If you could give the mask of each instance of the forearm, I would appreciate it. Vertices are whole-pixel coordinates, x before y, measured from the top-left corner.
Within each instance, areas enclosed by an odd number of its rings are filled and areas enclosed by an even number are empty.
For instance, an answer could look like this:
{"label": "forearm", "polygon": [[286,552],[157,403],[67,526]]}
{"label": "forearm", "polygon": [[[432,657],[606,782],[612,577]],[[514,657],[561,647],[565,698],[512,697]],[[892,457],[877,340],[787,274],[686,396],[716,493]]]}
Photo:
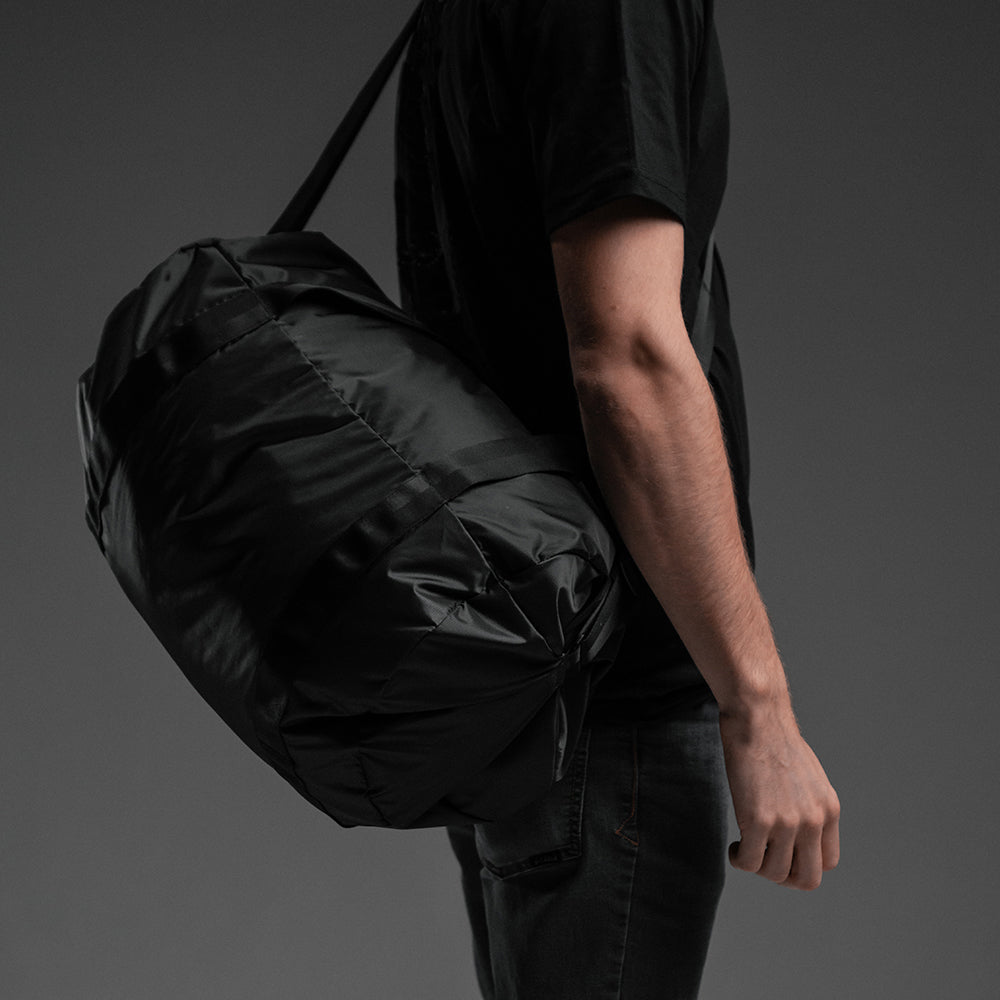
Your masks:
{"label": "forearm", "polygon": [[627,547],[673,623],[720,704],[720,736],[741,840],[729,850],[732,864],[786,885],[813,889],[839,858],[839,801],[816,756],[799,733],[770,625],[745,553],[715,400],[692,348],[680,306],[685,233],[682,224],[639,198],[614,200],[561,227],[552,237],[552,250],[584,431],[595,476]]}
{"label": "forearm", "polygon": [[609,367],[577,383],[583,427],[595,476],[623,539],[649,585],[673,623],[723,710],[736,711],[756,703],[787,702],[787,686],[766,612],[745,553],[719,420],[711,391],[692,352],[665,364],[655,359]]}

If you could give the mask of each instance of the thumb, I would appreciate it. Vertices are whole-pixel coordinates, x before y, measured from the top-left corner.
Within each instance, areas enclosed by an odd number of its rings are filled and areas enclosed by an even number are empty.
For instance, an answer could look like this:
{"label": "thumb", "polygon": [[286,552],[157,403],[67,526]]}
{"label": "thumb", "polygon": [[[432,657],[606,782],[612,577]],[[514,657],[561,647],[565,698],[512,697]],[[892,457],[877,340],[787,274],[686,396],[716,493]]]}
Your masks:
{"label": "thumb", "polygon": [[749,872],[758,872],[763,864],[766,847],[766,840],[762,838],[758,841],[756,838],[744,839],[731,843],[728,850],[730,864],[735,868]]}

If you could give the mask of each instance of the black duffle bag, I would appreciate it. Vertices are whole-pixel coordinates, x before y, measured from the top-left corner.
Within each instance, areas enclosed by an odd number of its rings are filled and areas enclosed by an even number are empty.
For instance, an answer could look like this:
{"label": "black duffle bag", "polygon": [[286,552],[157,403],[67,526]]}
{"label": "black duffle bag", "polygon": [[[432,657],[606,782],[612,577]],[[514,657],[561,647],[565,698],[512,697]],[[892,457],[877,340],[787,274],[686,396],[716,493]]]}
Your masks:
{"label": "black duffle bag", "polygon": [[[617,535],[578,439],[530,433],[488,385],[424,326],[395,306],[360,265],[321,233],[302,231],[392,72],[416,21],[419,7],[348,111],[311,173],[267,236],[190,242],[164,261],[118,304],[106,322],[94,362],[77,381],[76,413],[84,466],[86,522],[122,589],[189,681],[238,736],[311,802],[341,825],[413,828],[504,819],[543,795],[567,773],[593,687],[610,668],[643,582]],[[711,353],[711,239],[692,338],[705,368]]]}
{"label": "black duffle bag", "polygon": [[428,330],[393,304],[359,264],[323,235],[302,229],[382,89],[413,27],[415,14],[347,114],[312,173],[268,236],[199,240],[177,250],[120,302],[107,320],[94,360],[77,384],[77,419],[84,462],[87,522],[122,589],[189,681],[238,736],[309,800],[343,826],[424,827],[504,818],[542,795],[564,774],[578,739],[592,686],[611,665],[632,605],[633,591],[622,572],[623,554],[595,488],[588,489],[586,450],[567,438],[532,435],[485,383]]}

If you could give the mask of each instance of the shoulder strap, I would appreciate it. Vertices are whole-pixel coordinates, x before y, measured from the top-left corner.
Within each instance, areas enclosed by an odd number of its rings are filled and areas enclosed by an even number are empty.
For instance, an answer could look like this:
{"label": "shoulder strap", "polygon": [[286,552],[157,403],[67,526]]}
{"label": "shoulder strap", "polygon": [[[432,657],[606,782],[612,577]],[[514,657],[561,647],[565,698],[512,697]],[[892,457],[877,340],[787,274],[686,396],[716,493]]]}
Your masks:
{"label": "shoulder strap", "polygon": [[381,60],[337,127],[312,170],[293,197],[279,218],[269,230],[269,234],[300,231],[304,228],[372,110],[392,73],[414,29],[423,4],[421,1],[396,39]]}
{"label": "shoulder strap", "polygon": [[690,334],[690,338],[703,370],[707,376],[713,352],[715,331],[714,322],[709,322],[713,265],[715,252],[715,233],[713,229],[708,242],[696,315]]}

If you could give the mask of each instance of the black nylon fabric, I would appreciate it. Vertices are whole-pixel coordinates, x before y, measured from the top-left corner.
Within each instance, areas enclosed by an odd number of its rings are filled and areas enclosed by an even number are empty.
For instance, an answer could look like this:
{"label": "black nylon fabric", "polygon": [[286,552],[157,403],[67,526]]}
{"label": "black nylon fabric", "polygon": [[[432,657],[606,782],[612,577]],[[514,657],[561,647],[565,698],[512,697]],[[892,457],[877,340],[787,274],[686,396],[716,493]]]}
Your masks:
{"label": "black nylon fabric", "polygon": [[156,268],[108,317],[95,360],[78,382],[77,413],[85,472],[87,522],[125,593],[197,690],[245,743],[338,824],[407,828],[502,818],[548,791],[561,776],[579,737],[591,683],[609,667],[631,597],[618,572],[614,542],[584,484],[580,454],[563,440],[531,434],[505,404],[426,329],[395,308],[358,264],[320,233],[305,232],[189,243]]}

